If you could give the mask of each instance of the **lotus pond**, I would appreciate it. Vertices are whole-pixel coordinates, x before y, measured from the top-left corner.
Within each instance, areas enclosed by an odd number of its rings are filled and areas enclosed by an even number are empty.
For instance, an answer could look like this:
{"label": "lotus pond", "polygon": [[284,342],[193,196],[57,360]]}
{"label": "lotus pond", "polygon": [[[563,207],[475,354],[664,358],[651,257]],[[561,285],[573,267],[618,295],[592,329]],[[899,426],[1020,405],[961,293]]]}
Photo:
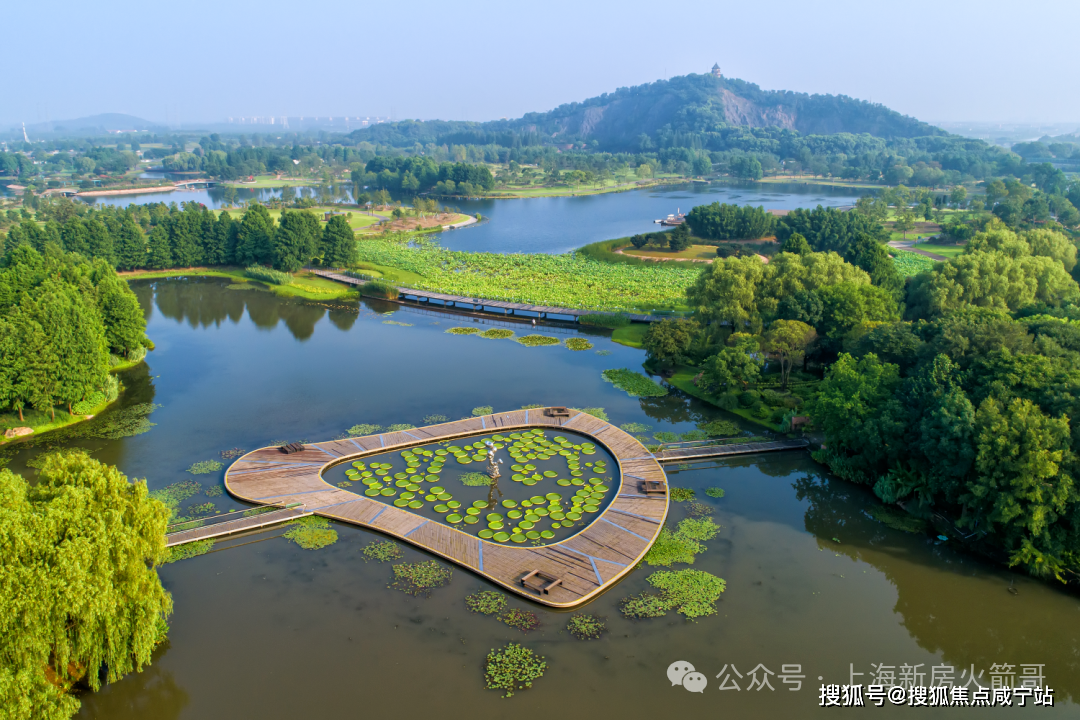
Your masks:
{"label": "lotus pond", "polygon": [[[362,494],[496,543],[541,545],[557,543],[577,533],[597,518],[617,492],[618,463],[604,448],[584,436],[569,431],[536,428],[503,434],[495,433],[413,447],[398,452],[375,455],[335,465],[323,473],[325,481],[350,490],[350,484],[366,486]],[[494,448],[501,476],[489,484],[477,484],[477,469],[486,469],[489,448]]]}

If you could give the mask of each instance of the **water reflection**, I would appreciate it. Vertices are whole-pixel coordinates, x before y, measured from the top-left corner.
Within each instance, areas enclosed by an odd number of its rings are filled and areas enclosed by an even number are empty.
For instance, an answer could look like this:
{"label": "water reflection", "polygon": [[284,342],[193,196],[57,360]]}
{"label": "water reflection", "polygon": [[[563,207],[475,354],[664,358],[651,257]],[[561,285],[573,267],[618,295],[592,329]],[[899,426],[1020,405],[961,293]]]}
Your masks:
{"label": "water reflection", "polygon": [[97,693],[89,693],[81,697],[83,707],[81,713],[85,717],[108,718],[153,718],[157,720],[175,720],[190,703],[189,693],[178,685],[172,673],[162,670],[159,664],[166,651],[160,650],[155,652],[152,665],[141,673],[129,675],[123,680],[122,687],[118,684],[107,686]]}

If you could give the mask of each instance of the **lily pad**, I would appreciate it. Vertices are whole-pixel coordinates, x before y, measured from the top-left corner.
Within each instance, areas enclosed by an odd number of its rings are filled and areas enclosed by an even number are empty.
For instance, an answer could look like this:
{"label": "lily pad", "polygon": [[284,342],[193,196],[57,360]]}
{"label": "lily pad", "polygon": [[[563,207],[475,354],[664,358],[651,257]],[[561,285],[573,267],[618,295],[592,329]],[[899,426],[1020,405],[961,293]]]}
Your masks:
{"label": "lily pad", "polygon": [[493,539],[498,542],[505,542],[510,539],[510,535],[505,532],[498,532],[494,534]]}
{"label": "lily pad", "polygon": [[493,537],[494,533],[491,529],[483,529],[478,532],[478,536],[484,539],[490,539]]}

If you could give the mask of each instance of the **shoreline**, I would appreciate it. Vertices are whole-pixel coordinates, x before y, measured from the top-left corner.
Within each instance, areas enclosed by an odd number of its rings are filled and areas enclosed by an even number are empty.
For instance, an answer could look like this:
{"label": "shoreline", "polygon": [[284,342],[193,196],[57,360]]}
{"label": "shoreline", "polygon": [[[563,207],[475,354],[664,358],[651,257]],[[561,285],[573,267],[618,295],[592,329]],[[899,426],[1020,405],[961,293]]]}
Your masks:
{"label": "shoreline", "polygon": [[116,190],[95,190],[80,192],[76,193],[76,197],[93,197],[106,196],[129,195],[164,192],[169,192],[179,189],[174,186],[150,186],[146,187],[118,189]]}

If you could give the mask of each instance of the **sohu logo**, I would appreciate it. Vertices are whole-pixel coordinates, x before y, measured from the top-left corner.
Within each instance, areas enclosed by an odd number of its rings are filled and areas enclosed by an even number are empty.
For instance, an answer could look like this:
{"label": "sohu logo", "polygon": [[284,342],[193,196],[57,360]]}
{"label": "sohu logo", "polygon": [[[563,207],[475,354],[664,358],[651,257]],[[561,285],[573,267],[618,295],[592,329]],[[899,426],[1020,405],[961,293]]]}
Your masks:
{"label": "sohu logo", "polygon": [[669,666],[667,670],[667,676],[673,686],[677,685],[681,685],[688,691],[702,693],[707,685],[707,679],[705,675],[696,671],[693,665],[685,661],[676,661]]}

